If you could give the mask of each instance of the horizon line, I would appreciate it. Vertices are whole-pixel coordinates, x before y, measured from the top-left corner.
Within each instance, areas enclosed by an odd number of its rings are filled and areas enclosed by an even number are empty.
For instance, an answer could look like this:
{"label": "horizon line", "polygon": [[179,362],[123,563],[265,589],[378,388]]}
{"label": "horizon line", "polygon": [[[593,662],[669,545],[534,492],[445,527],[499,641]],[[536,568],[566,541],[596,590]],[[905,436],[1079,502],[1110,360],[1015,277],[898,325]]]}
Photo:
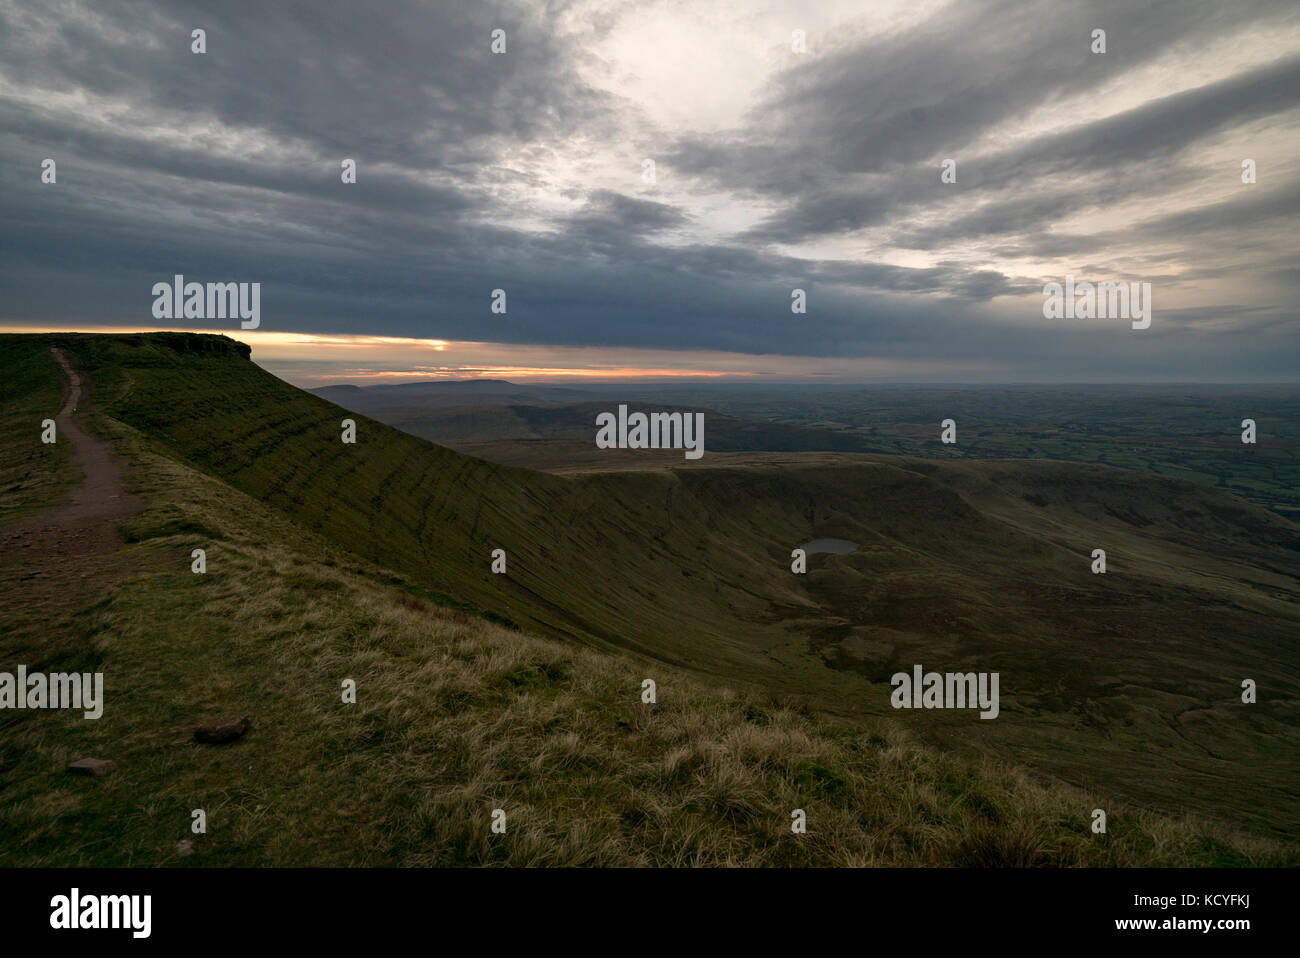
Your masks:
{"label": "horizon line", "polygon": [[613,385],[689,385],[740,388],[890,388],[1096,387],[1151,388],[1204,387],[1286,388],[1300,386],[1300,370],[1294,378],[1265,380],[1168,378],[1146,374],[1123,377],[1016,377],[1006,366],[977,361],[895,359],[877,356],[820,356],[671,349],[646,347],[464,341],[403,336],[270,330],[184,329],[154,326],[88,325],[75,327],[30,323],[0,325],[0,335],[78,335],[95,336],[171,334],[222,337],[249,347],[252,361],[283,380],[306,389],[356,384],[360,389],[381,385],[497,380],[517,385],[567,385],[576,389]]}

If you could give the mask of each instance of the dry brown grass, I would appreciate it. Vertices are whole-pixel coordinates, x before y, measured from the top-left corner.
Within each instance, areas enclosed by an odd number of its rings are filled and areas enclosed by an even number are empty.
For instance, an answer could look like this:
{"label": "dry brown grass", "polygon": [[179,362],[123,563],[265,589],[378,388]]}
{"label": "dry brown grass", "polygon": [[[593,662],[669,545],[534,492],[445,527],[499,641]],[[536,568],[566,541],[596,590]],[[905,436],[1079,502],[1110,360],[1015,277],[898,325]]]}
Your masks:
{"label": "dry brown grass", "polygon": [[[920,745],[888,720],[839,725],[758,693],[715,688],[666,667],[538,639],[438,605],[410,584],[336,551],[231,488],[143,450],[137,437],[118,427],[135,455],[149,508],[133,525],[137,542],[122,553],[124,578],[103,602],[83,612],[68,642],[93,641],[102,657],[108,692],[104,718],[94,724],[51,713],[30,716],[9,732],[0,805],[0,862],[25,865],[175,865],[175,844],[188,834],[191,808],[205,808],[210,825],[189,865],[910,866],[950,865],[986,867],[1266,864],[1286,861],[1285,848],[1188,820],[1157,816],[1066,787],[1036,782],[1016,767],[964,760]],[[252,714],[255,727],[245,741],[228,748],[206,748],[189,742],[188,730],[201,715]],[[61,769],[86,753],[114,759],[121,773],[103,781],[71,780]],[[208,550],[208,575],[189,573],[188,550],[200,544]],[[1109,834],[1095,837],[1088,828],[1093,807],[1108,809]],[[658,681],[659,703],[642,704],[639,683],[648,675]],[[341,703],[340,682],[357,681],[358,704]],[[792,810],[807,811],[808,834],[791,833]],[[180,522],[215,532],[153,535]],[[489,830],[497,807],[508,814],[506,835]]]}

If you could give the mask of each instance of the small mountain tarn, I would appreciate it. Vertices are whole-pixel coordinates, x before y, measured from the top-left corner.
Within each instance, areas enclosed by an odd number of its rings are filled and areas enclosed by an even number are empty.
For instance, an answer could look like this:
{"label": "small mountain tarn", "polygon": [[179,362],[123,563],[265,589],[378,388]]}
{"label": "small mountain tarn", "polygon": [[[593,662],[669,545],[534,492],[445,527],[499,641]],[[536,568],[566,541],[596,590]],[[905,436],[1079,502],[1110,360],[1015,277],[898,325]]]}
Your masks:
{"label": "small mountain tarn", "polygon": [[808,555],[825,553],[830,554],[851,554],[857,550],[858,544],[849,540],[837,538],[817,538],[804,543],[799,546]]}

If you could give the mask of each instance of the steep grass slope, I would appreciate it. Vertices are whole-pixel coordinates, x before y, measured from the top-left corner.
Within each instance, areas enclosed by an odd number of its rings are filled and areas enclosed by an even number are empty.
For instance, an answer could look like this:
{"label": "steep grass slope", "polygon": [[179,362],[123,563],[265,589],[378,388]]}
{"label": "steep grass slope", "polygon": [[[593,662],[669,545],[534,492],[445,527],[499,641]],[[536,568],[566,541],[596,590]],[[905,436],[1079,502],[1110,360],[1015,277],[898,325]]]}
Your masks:
{"label": "steep grass slope", "polygon": [[[226,340],[197,338],[86,339],[67,345],[85,364],[111,414],[141,430],[159,449],[229,483],[369,558],[515,622],[594,643],[642,650],[697,666],[744,667],[755,652],[734,641],[737,617],[774,636],[768,622],[772,598],[801,601],[797,582],[789,571],[789,552],[821,514],[825,521],[879,522],[925,536],[919,517],[944,515],[961,542],[945,548],[966,553],[985,546],[1027,558],[1042,556],[1035,542],[1006,537],[940,486],[881,463],[855,473],[659,475],[566,479],[493,465],[419,440],[316,399],[262,372]],[[508,554],[508,576],[490,572],[490,552],[498,547]],[[359,423],[356,445],[340,442],[340,422],[348,417]]]}
{"label": "steep grass slope", "polygon": [[[50,590],[23,593],[29,627],[14,627],[10,595],[0,612],[0,665],[71,663],[106,675],[104,716],[93,723],[69,712],[5,713],[0,721],[0,865],[710,865],[1233,865],[1294,863],[1293,849],[1216,824],[1144,812],[1110,796],[1044,783],[1005,763],[966,759],[924,747],[894,721],[837,723],[783,700],[716,688],[673,668],[523,634],[438,602],[425,583],[375,565],[220,480],[156,451],[158,440],[111,416],[96,401],[95,427],[112,441],[146,507],[123,528],[127,542],[93,597]],[[190,739],[192,726],[212,716],[250,714],[253,730],[234,746],[203,746]],[[32,471],[21,495],[53,503],[65,479],[31,446],[19,454]],[[120,769],[107,779],[73,778],[62,769],[85,754],[112,759]],[[145,365],[121,370],[119,403],[148,382]],[[208,550],[207,574],[190,572],[190,551],[199,542]],[[1108,834],[1095,836],[1088,827],[1093,807],[1108,809]],[[658,705],[640,702],[644,677],[658,680]],[[357,704],[343,704],[340,687],[348,677],[357,683]],[[792,810],[807,812],[808,833],[790,832]],[[506,812],[506,834],[490,831],[493,809]],[[206,834],[190,831],[194,809],[207,813]]]}
{"label": "steep grass slope", "polygon": [[[671,472],[562,478],[494,465],[435,446],[340,409],[282,383],[249,363],[245,349],[223,338],[170,334],[134,337],[64,337],[59,341],[88,371],[105,414],[135,429],[152,452],[223,481],[332,544],[399,575],[432,601],[455,601],[531,631],[690,670],[710,681],[759,688],[843,717],[880,716],[950,748],[990,753],[1159,808],[1187,808],[1294,838],[1300,812],[1295,638],[1298,633],[1296,526],[1228,496],[1183,483],[1109,469],[1033,463],[941,463],[868,456],[844,465],[761,468],[694,467]],[[887,677],[916,663],[929,669],[999,671],[1003,698],[1000,718],[984,723],[966,711],[891,711]],[[807,577],[790,573],[790,549],[822,534],[860,542],[854,555],[813,557]],[[1238,698],[1243,677],[1260,683],[1260,703],[1245,707]],[[1099,546],[1108,550],[1109,574],[1091,575],[1089,552]],[[508,554],[508,575],[490,573],[490,552],[500,547]],[[357,445],[339,441],[342,418],[357,419]],[[186,554],[210,537],[199,527],[188,531]]]}

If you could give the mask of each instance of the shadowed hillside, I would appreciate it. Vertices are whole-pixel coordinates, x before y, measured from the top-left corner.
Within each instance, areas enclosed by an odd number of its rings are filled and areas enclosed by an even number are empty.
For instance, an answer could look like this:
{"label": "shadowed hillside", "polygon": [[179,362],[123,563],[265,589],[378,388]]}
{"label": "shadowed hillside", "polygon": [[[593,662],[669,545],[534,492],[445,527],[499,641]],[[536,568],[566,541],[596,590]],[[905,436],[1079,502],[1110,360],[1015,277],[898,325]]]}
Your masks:
{"label": "shadowed hillside", "polygon": [[[129,469],[144,508],[123,526],[127,544],[97,560],[84,592],[72,593],[29,577],[22,595],[25,623],[3,606],[0,663],[103,670],[107,682],[104,715],[92,723],[65,712],[6,713],[0,737],[0,862],[7,866],[104,866],[849,865],[1094,866],[1283,864],[1294,857],[1278,843],[1037,780],[1021,768],[927,749],[895,721],[833,722],[778,697],[738,693],[672,669],[520,633],[424,598],[421,583],[366,562],[227,484],[150,450],[145,434],[100,414],[93,421]],[[249,715],[252,729],[235,745],[208,747],[191,739],[193,725],[214,715]],[[55,565],[84,573],[86,560],[52,555],[15,565],[4,555],[0,575],[43,576]],[[71,777],[66,763],[88,754],[111,759],[119,769],[104,780]],[[31,502],[58,505],[62,476],[43,483],[37,468],[23,486]],[[1090,834],[1090,812],[1104,801],[1109,813],[1107,835]],[[205,575],[190,572],[190,548],[200,540],[209,552]],[[642,704],[639,682],[648,673],[659,680],[659,703]],[[509,834],[493,835],[487,825],[496,807],[508,814]],[[343,705],[339,690],[345,677],[357,682],[357,703]],[[808,834],[790,833],[791,810],[808,814]],[[207,833],[189,830],[195,807],[207,811]]]}
{"label": "shadowed hillside", "polygon": [[[512,392],[488,392],[494,386],[470,382],[360,388],[343,386],[328,387],[311,392],[353,411],[360,412],[410,434],[439,443],[495,441],[569,443],[585,448],[593,446],[597,414],[616,410],[620,402],[629,403],[615,396],[597,401],[556,403],[531,396],[548,397],[553,393],[514,387]],[[814,428],[735,418],[704,407],[631,402],[628,408],[643,412],[703,412],[706,420],[706,447],[713,452],[750,450],[801,451],[878,452],[883,448],[855,435]],[[460,404],[472,395],[476,404]],[[561,394],[577,392],[553,390]]]}
{"label": "shadowed hillside", "polygon": [[[459,605],[531,631],[690,670],[706,679],[762,689],[849,720],[875,715],[948,747],[989,752],[1156,807],[1183,807],[1286,833],[1298,819],[1295,705],[1300,692],[1293,642],[1299,633],[1297,526],[1239,499],[1187,483],[1117,470],[1055,463],[975,463],[867,457],[836,465],[714,468],[704,462],[675,471],[557,477],[475,460],[343,410],[279,381],[248,361],[246,348],[220,337],[173,336],[9,338],[4,347],[25,362],[57,341],[88,373],[102,414],[136,431],[149,452],[229,484],[303,530],[397,574],[422,600]],[[936,670],[997,670],[1002,676],[1002,715],[983,723],[969,713],[890,710],[888,675],[917,663]],[[848,538],[860,545],[852,555],[812,557],[807,577],[790,573],[790,549],[818,535]],[[159,505],[156,530],[183,535],[183,551],[204,544],[208,528],[181,509]],[[1262,688],[1259,705],[1241,706],[1238,686],[1248,676]],[[1089,553],[1100,546],[1109,552],[1108,575],[1091,575]],[[357,444],[340,442],[341,419],[357,419]],[[507,552],[508,574],[490,574],[490,552]]]}

